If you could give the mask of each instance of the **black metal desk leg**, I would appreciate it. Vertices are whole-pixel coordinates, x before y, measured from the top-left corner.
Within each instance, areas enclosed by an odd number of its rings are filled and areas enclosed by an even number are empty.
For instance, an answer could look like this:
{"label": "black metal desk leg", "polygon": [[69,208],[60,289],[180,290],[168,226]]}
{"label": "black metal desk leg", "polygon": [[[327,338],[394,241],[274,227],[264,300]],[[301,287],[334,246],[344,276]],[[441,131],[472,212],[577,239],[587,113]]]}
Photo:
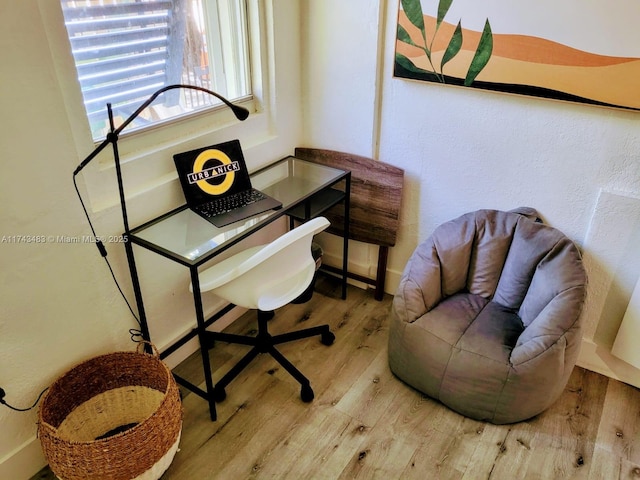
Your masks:
{"label": "black metal desk leg", "polygon": [[[151,342],[150,334],[146,317],[142,295],[133,252],[133,247],[128,237],[128,235],[125,231],[125,250],[129,268],[138,314],[138,318],[140,325],[140,331],[144,340]],[[145,345],[145,351],[148,353],[153,353],[152,349],[150,345]]]}
{"label": "black metal desk leg", "polygon": [[217,418],[214,396],[214,387],[211,367],[207,345],[205,320],[203,311],[198,272],[197,267],[190,267],[191,279],[197,324],[197,332],[199,341],[206,387],[207,397],[211,420],[215,421]]}
{"label": "black metal desk leg", "polygon": [[343,254],[343,261],[342,272],[343,276],[342,285],[342,300],[346,299],[347,295],[348,257],[349,234],[350,214],[350,201],[351,179],[351,172],[349,172],[346,177],[344,208]]}

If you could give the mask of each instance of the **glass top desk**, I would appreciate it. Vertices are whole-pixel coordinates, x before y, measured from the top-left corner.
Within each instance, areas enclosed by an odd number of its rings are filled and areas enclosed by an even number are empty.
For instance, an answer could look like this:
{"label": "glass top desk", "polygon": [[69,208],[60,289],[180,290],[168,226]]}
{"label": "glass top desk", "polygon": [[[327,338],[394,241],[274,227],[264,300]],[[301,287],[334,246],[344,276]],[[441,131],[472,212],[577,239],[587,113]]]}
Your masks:
{"label": "glass top desk", "polygon": [[[342,203],[344,215],[342,283],[342,297],[346,299],[348,250],[349,202],[351,183],[351,172],[316,164],[289,156],[250,175],[253,186],[280,201],[284,207],[219,228],[194,213],[185,205],[125,233],[129,240],[128,245],[135,244],[190,268],[197,328],[177,341],[162,352],[160,357],[164,358],[174,352],[195,336],[199,336],[206,387],[205,391],[186,380],[176,376],[176,381],[208,401],[212,420],[216,420],[215,405],[213,394],[214,388],[207,351],[206,328],[231,310],[235,306],[229,305],[207,320],[204,316],[199,286],[198,267],[262,228],[285,215],[289,217],[289,227],[293,228],[295,221],[303,222],[320,215],[331,207]],[[127,252],[140,319],[143,338],[150,340],[149,331],[132,250],[130,246]]]}

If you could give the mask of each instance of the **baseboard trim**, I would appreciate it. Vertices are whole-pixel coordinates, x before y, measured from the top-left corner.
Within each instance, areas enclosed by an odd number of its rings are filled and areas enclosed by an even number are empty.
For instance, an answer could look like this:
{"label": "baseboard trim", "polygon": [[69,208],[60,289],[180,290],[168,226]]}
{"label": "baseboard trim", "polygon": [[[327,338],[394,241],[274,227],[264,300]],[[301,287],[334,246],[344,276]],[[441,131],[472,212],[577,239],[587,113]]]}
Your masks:
{"label": "baseboard trim", "polygon": [[27,480],[37,474],[47,464],[38,438],[34,435],[31,439],[28,440],[6,456],[0,460],[0,478],[5,479],[14,479],[16,480],[23,479]]}
{"label": "baseboard trim", "polygon": [[[196,336],[163,360],[171,370],[192,354],[199,350],[199,342]],[[244,314],[247,310],[239,307],[235,307],[225,315],[220,318],[211,325],[208,330],[217,332],[221,331]],[[180,334],[175,336],[172,340],[163,342],[158,346],[161,351],[168,346],[177,341],[192,330],[194,326],[189,326]],[[219,302],[217,306],[210,311],[205,312],[205,318],[208,318],[218,311],[224,306],[224,302]]]}
{"label": "baseboard trim", "polygon": [[586,369],[620,381],[626,383],[640,389],[640,370],[618,358],[613,355],[609,348],[596,344],[593,340],[587,339],[583,339],[577,365]]}
{"label": "baseboard trim", "polygon": [[[366,277],[375,278],[377,271],[377,265],[374,264],[357,262],[349,260],[348,267],[349,272]],[[403,272],[398,272],[387,268],[386,274],[386,278],[384,291],[393,295],[396,291],[400,281]],[[323,254],[323,262],[335,268],[342,268],[342,257],[334,253],[325,251]],[[374,288],[373,286],[349,277],[348,282],[349,283],[363,289]]]}
{"label": "baseboard trim", "polygon": [[[7,479],[18,480],[23,479],[27,480],[34,476],[43,468],[48,464],[43,454],[40,442],[35,435],[13,451],[0,460],[0,479]],[[168,357],[164,361],[171,369],[180,363],[190,355],[199,350],[198,338],[195,338],[188,342],[178,351]],[[209,330],[216,331],[220,331],[245,313],[246,309],[239,308],[235,308],[213,324]],[[166,341],[160,343],[158,346],[160,350],[171,343]]]}

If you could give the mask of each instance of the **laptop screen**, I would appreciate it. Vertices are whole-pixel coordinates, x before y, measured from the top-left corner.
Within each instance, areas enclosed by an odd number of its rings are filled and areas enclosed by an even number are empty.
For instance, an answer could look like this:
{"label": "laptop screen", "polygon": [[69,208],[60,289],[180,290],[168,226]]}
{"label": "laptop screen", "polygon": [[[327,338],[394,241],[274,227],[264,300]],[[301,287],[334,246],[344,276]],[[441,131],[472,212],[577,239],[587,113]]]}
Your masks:
{"label": "laptop screen", "polygon": [[208,202],[216,198],[240,192],[251,188],[251,183],[239,140],[233,140],[227,142],[198,149],[174,155],[174,160],[183,191],[188,205],[193,206]]}

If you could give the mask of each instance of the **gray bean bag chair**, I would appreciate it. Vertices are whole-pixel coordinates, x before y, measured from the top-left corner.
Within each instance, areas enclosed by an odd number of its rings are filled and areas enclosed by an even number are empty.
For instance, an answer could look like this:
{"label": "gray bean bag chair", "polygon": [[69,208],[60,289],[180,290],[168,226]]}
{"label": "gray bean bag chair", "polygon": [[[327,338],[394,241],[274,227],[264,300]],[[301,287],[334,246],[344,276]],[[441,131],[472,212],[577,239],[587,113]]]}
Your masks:
{"label": "gray bean bag chair", "polygon": [[565,387],[578,355],[581,338],[580,315],[585,297],[587,278],[578,249],[563,233],[535,220],[536,210],[520,209],[521,213],[484,210],[469,213],[439,226],[427,240],[416,248],[404,270],[390,313],[389,364],[393,373],[409,385],[467,417],[499,424],[518,422],[539,414],[556,400]]}

